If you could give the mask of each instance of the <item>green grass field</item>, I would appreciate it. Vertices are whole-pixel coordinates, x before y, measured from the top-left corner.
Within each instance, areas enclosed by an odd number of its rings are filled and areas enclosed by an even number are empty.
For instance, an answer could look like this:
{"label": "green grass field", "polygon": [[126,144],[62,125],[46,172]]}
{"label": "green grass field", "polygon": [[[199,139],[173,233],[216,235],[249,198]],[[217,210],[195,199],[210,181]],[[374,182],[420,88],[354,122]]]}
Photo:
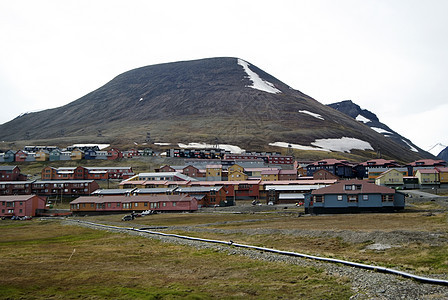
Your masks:
{"label": "green grass field", "polygon": [[253,260],[245,257],[209,250],[200,250],[190,247],[163,243],[159,241],[140,237],[94,230],[76,226],[64,226],[58,221],[42,221],[35,219],[27,222],[1,221],[0,252],[2,256],[0,263],[0,298],[5,299],[196,299],[278,299],[282,298],[311,299],[347,299],[351,293],[347,280],[328,276],[321,270],[280,263]]}

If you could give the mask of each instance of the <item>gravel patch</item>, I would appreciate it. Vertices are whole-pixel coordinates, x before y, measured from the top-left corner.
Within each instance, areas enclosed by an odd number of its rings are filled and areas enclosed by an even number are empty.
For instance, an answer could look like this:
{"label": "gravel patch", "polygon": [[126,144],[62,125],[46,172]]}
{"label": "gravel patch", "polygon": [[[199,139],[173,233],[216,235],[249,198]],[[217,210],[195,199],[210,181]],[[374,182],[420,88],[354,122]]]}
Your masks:
{"label": "gravel patch", "polygon": [[[93,225],[78,222],[74,220],[65,220],[63,224],[83,226],[98,229],[124,233],[142,236],[148,238],[160,240],[164,242],[184,245],[201,249],[214,249],[222,252],[227,255],[243,255],[253,259],[293,264],[308,267],[323,269],[328,275],[346,278],[350,281],[354,295],[350,299],[448,299],[448,286],[420,283],[414,280],[404,278],[399,276],[362,269],[352,267],[339,264],[322,262],[304,258],[288,256],[255,250],[239,248],[232,246],[206,243],[202,242],[171,237],[167,237],[120,229],[110,229]],[[405,231],[402,236],[410,238]],[[201,230],[205,228],[195,228]],[[368,240],[373,240],[370,236]],[[193,229],[189,226],[189,230]]]}

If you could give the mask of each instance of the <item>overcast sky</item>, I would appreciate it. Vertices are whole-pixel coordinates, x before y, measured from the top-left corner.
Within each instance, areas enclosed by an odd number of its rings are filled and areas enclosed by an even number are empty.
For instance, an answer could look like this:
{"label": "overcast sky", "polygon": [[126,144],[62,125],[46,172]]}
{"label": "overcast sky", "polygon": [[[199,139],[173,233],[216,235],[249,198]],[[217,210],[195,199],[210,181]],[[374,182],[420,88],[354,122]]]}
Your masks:
{"label": "overcast sky", "polygon": [[7,122],[22,113],[61,106],[77,99],[104,84],[119,74],[134,68],[161,63],[212,57],[228,56],[241,58],[257,66],[287,84],[326,104],[350,99],[364,108],[376,113],[380,120],[424,149],[440,142],[448,146],[448,129],[447,125],[448,103],[446,99],[448,87],[448,0],[319,0],[265,1],[259,0],[227,1],[161,1],[29,0],[14,1],[0,0],[0,94],[1,100],[0,123]]}

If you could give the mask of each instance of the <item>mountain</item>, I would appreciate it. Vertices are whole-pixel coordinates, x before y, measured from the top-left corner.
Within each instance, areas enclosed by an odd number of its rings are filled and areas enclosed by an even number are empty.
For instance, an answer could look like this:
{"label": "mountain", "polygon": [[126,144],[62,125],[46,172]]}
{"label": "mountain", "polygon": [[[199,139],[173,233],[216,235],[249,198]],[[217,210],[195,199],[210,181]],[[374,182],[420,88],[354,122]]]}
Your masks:
{"label": "mountain", "polygon": [[415,152],[395,139],[387,138],[360,122],[330,107],[324,105],[303,93],[290,87],[276,78],[244,60],[236,58],[223,57],[161,64],[138,68],[119,75],[103,86],[68,104],[57,108],[22,115],[0,126],[0,139],[4,141],[21,141],[27,143],[45,143],[84,142],[109,143],[113,145],[130,145],[147,141],[176,144],[196,142],[212,144],[228,144],[251,150],[271,150],[295,151],[310,150],[318,156],[328,156],[329,150],[349,153],[363,157],[376,157],[379,152],[385,157],[402,161],[412,161],[424,157],[426,153]]}
{"label": "mountain", "polygon": [[437,156],[437,158],[447,161],[448,161],[448,147],[445,147]]}
{"label": "mountain", "polygon": [[[392,140],[403,147],[408,149],[414,152],[420,153],[424,155],[429,157],[427,152],[423,150],[414,144],[408,139],[402,136],[390,128],[379,120],[377,116],[373,113],[365,109],[362,109],[361,107],[350,100],[343,101],[331,104],[328,104],[328,106],[337,110],[351,117],[356,120],[365,124],[377,132]],[[430,152],[435,156],[434,153]]]}
{"label": "mountain", "polygon": [[440,143],[438,143],[428,149],[428,152],[432,154],[437,157],[441,152],[447,148],[447,146]]}

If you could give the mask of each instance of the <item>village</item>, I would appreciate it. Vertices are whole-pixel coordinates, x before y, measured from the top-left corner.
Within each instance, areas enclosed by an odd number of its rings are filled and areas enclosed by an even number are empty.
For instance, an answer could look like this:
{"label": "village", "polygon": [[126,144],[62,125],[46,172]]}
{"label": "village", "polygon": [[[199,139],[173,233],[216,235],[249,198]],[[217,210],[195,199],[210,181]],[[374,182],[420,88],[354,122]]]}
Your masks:
{"label": "village", "polygon": [[[173,157],[182,158],[183,165],[163,165],[151,172],[134,173],[131,166],[87,167],[79,165],[75,167],[43,167],[39,178],[27,178],[17,165],[0,165],[0,217],[5,218],[43,216],[49,214],[49,204],[56,199],[70,199],[70,214],[110,214],[148,211],[169,212],[193,212],[203,207],[223,207],[235,205],[238,200],[251,201],[253,205],[278,205],[285,204],[303,206],[305,213],[325,213],[377,211],[382,212],[403,210],[405,206],[406,190],[423,189],[434,191],[448,187],[448,165],[444,160],[422,159],[403,166],[392,160],[373,159],[358,163],[351,163],[346,160],[328,159],[304,162],[278,153],[255,152],[236,154],[217,149],[200,149],[196,150],[172,149],[168,152]],[[89,160],[98,159],[119,160],[123,162],[129,159],[155,155],[151,149],[122,151],[113,148],[102,152],[98,146],[73,147],[62,151],[55,147],[29,146],[22,150],[14,151],[10,150],[1,155],[2,161],[7,163],[32,161],[27,157],[43,161],[73,160],[87,164]],[[114,188],[101,188],[99,183],[113,182]]]}

